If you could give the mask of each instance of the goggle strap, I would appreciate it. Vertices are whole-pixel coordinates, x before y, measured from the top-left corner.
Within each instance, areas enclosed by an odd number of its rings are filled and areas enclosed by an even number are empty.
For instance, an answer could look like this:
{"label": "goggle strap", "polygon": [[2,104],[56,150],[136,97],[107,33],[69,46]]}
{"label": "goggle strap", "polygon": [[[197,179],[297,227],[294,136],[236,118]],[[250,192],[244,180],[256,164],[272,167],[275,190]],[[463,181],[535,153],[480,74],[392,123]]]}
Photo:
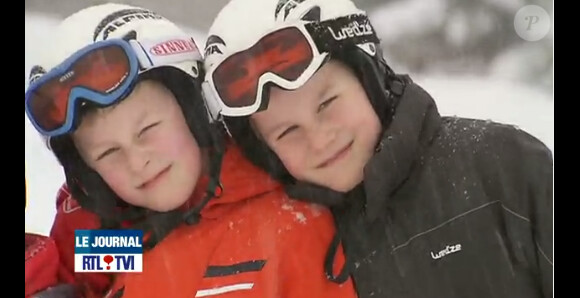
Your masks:
{"label": "goggle strap", "polygon": [[32,67],[32,68],[29,75],[29,84],[33,82],[37,79],[41,77],[43,75],[47,73],[47,72],[43,67],[39,65],[36,65]]}
{"label": "goggle strap", "polygon": [[206,81],[202,83],[202,90],[204,97],[206,106],[210,119],[212,122],[221,120],[220,119],[220,114],[222,110],[222,109],[218,100],[214,95],[208,82]]}
{"label": "goggle strap", "polygon": [[190,61],[194,60],[201,61],[202,57],[197,46],[191,37],[185,38],[182,36],[172,38],[168,37],[157,40],[140,40],[142,41],[132,40],[129,41],[139,61],[141,69],[148,69],[162,65],[167,65]]}
{"label": "goggle strap", "polygon": [[320,53],[331,52],[355,45],[360,44],[373,43],[377,44],[380,42],[367,16],[363,14],[357,14],[337,18],[319,22],[314,22],[306,24],[306,28],[316,45]]}
{"label": "goggle strap", "polygon": [[140,68],[140,70],[150,69],[154,66],[153,62],[150,58],[146,51],[138,41],[134,40],[130,40],[129,42],[138,60]]}

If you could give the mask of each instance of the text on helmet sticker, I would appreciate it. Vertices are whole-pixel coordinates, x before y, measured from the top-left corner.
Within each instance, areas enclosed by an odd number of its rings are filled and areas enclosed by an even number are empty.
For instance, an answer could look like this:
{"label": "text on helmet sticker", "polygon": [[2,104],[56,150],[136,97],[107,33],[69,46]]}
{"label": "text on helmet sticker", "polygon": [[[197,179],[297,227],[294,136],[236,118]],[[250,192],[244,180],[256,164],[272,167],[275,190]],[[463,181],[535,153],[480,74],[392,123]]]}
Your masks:
{"label": "text on helmet sticker", "polygon": [[164,19],[163,17],[151,11],[143,9],[124,9],[115,12],[109,15],[102,20],[96,28],[94,33],[93,40],[96,41],[102,32],[102,40],[106,40],[109,34],[115,31],[119,28],[135,19],[139,20],[152,19]]}

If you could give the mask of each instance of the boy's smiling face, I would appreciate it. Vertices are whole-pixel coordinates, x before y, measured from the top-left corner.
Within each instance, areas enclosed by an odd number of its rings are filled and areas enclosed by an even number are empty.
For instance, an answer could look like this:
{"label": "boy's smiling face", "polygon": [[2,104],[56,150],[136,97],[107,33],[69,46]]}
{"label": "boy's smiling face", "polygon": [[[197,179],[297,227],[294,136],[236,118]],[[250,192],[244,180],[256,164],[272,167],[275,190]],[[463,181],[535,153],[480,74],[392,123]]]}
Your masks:
{"label": "boy's smiling face", "polygon": [[275,87],[271,87],[268,109],[251,116],[252,125],[257,133],[279,157],[289,172],[297,179],[328,187],[337,191],[348,191],[362,181],[364,167],[372,155],[381,131],[381,124],[367,97],[362,85],[352,71],[340,62],[331,60],[322,67],[311,79],[298,89],[289,91]]}
{"label": "boy's smiling face", "polygon": [[189,199],[201,174],[202,164],[200,149],[188,127],[180,107],[173,94],[160,83],[152,81],[141,81],[129,96],[117,105],[88,112],[83,118],[78,128],[73,135],[74,142],[85,162],[92,168],[97,171],[107,184],[125,201],[133,205],[147,208],[156,211],[167,211],[177,208]]}

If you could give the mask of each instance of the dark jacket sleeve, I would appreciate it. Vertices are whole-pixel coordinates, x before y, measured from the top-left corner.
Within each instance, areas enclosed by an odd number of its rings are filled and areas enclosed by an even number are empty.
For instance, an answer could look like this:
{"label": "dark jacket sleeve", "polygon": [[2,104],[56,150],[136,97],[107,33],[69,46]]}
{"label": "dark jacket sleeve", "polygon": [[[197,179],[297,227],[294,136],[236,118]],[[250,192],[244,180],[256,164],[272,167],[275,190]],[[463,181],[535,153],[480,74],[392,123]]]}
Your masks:
{"label": "dark jacket sleeve", "polygon": [[544,297],[553,297],[553,204],[554,200],[553,191],[553,156],[551,150],[542,142],[524,131],[514,128],[505,128],[500,130],[501,137],[494,144],[497,153],[503,157],[499,159],[502,171],[497,174],[505,179],[499,179],[504,185],[504,189],[512,189],[507,191],[503,201],[505,220],[512,247],[517,251],[520,246],[524,246],[525,258],[539,278]]}
{"label": "dark jacket sleeve", "polygon": [[553,297],[553,204],[554,200],[553,191],[553,159],[551,151],[544,145],[532,138],[528,137],[529,146],[531,151],[529,165],[531,168],[529,174],[528,186],[530,190],[529,194],[530,216],[536,247],[536,253],[538,260],[540,274],[545,297]]}

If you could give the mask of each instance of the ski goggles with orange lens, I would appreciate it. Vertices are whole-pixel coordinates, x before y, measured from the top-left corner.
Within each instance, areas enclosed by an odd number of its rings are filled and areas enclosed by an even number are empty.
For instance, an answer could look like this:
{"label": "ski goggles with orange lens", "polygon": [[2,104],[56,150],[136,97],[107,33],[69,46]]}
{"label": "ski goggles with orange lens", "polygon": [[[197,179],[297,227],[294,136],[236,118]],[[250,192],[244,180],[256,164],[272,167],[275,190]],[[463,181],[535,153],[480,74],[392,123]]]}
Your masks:
{"label": "ski goggles with orange lens", "polygon": [[32,81],[25,95],[25,110],[30,121],[42,135],[50,137],[61,135],[71,132],[75,124],[76,108],[83,102],[90,102],[102,107],[109,106],[124,98],[131,92],[139,74],[146,70],[165,65],[189,61],[201,61],[201,55],[195,43],[191,37],[176,37],[157,40],[143,41],[116,39],[111,39],[94,43],[78,51],[56,67]]}
{"label": "ski goggles with orange lens", "polygon": [[245,50],[231,54],[221,61],[207,73],[204,85],[204,93],[211,113],[215,120],[218,115],[231,116],[247,116],[266,108],[268,100],[264,95],[264,85],[272,83],[286,90],[293,90],[303,85],[329,58],[330,53],[345,47],[364,44],[378,44],[379,41],[366,15],[358,14],[320,22],[300,23],[280,28],[264,36],[257,42]]}

